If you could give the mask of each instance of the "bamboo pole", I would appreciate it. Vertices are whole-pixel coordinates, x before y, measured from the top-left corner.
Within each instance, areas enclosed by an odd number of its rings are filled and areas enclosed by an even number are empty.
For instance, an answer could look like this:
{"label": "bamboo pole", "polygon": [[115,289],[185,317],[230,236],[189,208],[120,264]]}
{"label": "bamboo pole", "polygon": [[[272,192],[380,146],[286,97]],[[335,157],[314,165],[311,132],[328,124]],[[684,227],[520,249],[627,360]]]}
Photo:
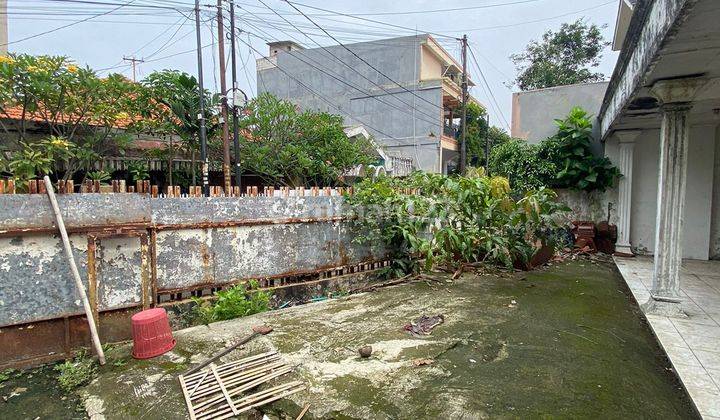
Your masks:
{"label": "bamboo pole", "polygon": [[44,179],[47,194],[54,212],[58,228],[60,232],[66,254],[75,282],[77,290],[81,297],[90,330],[93,346],[97,354],[100,365],[105,365],[105,357],[98,334],[92,310],[73,255],[71,246],[61,213],[55,196],[52,184],[47,174]]}

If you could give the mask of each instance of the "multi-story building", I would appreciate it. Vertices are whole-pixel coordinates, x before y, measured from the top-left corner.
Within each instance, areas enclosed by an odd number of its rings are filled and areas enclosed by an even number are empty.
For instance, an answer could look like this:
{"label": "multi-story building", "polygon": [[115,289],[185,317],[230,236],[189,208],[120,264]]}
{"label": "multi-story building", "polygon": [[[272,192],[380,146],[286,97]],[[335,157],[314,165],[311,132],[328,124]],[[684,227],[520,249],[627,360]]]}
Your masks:
{"label": "multi-story building", "polygon": [[459,151],[459,109],[461,101],[461,87],[462,67],[432,36],[424,34],[382,40],[307,49],[291,41],[269,43],[269,56],[257,59],[257,84],[259,92],[269,92],[280,98],[290,100],[301,108],[325,111],[342,115],[347,125],[363,125],[389,155],[412,159],[414,168],[430,172],[446,172],[458,163]]}

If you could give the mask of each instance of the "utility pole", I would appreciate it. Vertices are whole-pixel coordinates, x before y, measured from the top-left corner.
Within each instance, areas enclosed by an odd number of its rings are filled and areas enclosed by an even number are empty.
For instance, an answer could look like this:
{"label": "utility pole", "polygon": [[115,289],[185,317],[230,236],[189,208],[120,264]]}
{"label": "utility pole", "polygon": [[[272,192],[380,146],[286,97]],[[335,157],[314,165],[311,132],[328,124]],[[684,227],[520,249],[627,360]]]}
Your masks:
{"label": "utility pole", "polygon": [[236,186],[241,189],[241,168],[240,161],[239,138],[239,128],[237,104],[235,100],[235,96],[238,90],[236,68],[235,21],[234,1],[230,0],[230,21],[231,61],[231,71],[233,91],[233,105],[232,109],[233,119],[233,140],[235,164],[235,176]]}
{"label": "utility pole", "polygon": [[486,117],[485,146],[485,174],[490,177],[489,164],[490,152],[491,148],[490,139],[490,119],[489,114],[486,113]]}
{"label": "utility pole", "polygon": [[460,172],[463,176],[466,172],[466,165],[467,161],[466,148],[467,122],[467,112],[468,90],[467,65],[467,35],[463,35],[462,42],[462,80],[461,84],[462,92],[462,128],[460,148]]}
{"label": "utility pole", "polygon": [[197,45],[198,78],[199,102],[199,113],[198,117],[200,126],[200,150],[202,165],[203,196],[209,196],[209,187],[208,178],[209,166],[207,152],[207,139],[205,115],[204,92],[203,78],[202,51],[200,17],[200,9],[199,0],[195,0],[196,37]]}
{"label": "utility pole", "polygon": [[230,149],[229,140],[228,117],[228,108],[226,80],[226,67],[224,43],[225,41],[225,34],[223,22],[223,17],[222,0],[217,0],[217,15],[218,37],[218,46],[220,77],[221,103],[222,127],[223,151],[223,164],[224,186],[225,194],[229,195],[232,189],[230,166]]}
{"label": "utility pole", "polygon": [[136,67],[138,63],[142,63],[145,61],[142,59],[138,59],[134,57],[127,57],[123,56],[123,61],[128,61],[130,62],[132,66],[133,76],[133,82],[136,82]]}

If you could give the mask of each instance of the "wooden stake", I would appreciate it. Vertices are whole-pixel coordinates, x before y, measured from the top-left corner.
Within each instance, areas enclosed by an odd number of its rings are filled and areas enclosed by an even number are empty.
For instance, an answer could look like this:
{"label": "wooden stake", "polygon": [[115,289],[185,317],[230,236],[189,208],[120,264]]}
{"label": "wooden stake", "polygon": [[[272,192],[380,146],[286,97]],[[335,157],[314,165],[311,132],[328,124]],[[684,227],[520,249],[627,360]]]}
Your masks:
{"label": "wooden stake", "polygon": [[105,357],[98,334],[89,301],[75,261],[70,242],[51,182],[47,174],[44,178],[44,182],[49,200],[55,214],[57,225],[61,235],[66,254],[75,282],[78,293],[80,294],[89,327],[94,348],[98,356],[100,365],[105,365]]}

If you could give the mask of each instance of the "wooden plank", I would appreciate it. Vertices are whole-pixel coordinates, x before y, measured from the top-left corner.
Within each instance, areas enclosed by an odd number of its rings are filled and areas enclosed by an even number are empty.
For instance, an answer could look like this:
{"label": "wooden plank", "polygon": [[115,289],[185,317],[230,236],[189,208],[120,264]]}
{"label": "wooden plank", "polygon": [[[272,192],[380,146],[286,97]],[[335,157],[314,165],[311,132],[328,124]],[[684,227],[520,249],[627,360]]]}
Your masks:
{"label": "wooden plank", "polygon": [[218,384],[229,406],[232,410],[233,414],[235,415],[239,414],[238,410],[224,385],[222,380],[217,371],[214,365],[210,365],[210,368],[217,381]]}
{"label": "wooden plank", "polygon": [[184,378],[181,374],[178,378],[180,383],[183,394],[185,398],[186,403],[188,410],[189,415],[191,420],[196,420],[195,412],[194,411],[188,392],[187,388],[185,384]]}

